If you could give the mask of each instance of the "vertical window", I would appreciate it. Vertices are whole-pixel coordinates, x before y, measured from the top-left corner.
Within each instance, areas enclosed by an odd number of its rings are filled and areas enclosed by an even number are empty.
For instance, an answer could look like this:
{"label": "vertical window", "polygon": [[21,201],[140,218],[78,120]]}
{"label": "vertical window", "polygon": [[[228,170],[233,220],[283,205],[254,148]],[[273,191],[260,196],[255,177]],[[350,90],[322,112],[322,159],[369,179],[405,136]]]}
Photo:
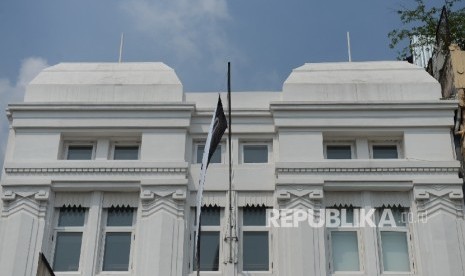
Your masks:
{"label": "vertical window", "polygon": [[66,148],[66,152],[65,156],[67,160],[89,160],[93,159],[94,147],[92,144],[83,144],[79,145],[68,145]]}
{"label": "vertical window", "polygon": [[249,144],[244,144],[243,147],[243,163],[268,163],[268,145],[264,144],[260,144],[252,145],[254,144],[247,145]]}
{"label": "vertical window", "polygon": [[[341,222],[340,227],[329,229],[330,253],[331,254],[330,263],[331,270],[334,272],[361,271],[359,231],[357,227],[358,225],[358,219],[355,220],[354,213],[359,213],[359,210],[352,207],[347,208],[337,208],[339,211]],[[345,221],[341,214],[345,212],[346,216]],[[341,223],[346,223],[353,226],[346,226]]]}
{"label": "vertical window", "polygon": [[[407,219],[408,217],[408,209],[402,208],[392,208],[390,209],[378,209],[378,240],[382,257],[381,259],[382,269],[385,272],[407,272],[411,271],[411,262],[409,252]],[[386,223],[379,223],[380,217],[384,217]],[[391,216],[385,213],[390,211]],[[394,220],[394,224],[390,223]]]}
{"label": "vertical window", "polygon": [[104,246],[102,271],[129,271],[131,247],[131,243],[133,235],[134,213],[134,208],[120,208],[122,207],[112,208],[107,209],[106,225],[104,237]]}
{"label": "vertical window", "polygon": [[[222,146],[220,143],[214,152],[211,158],[210,163],[222,163]],[[196,146],[196,163],[197,163],[201,164],[202,162],[203,155],[205,148],[205,144],[199,144],[197,145]]]}
{"label": "vertical window", "polygon": [[269,233],[266,227],[266,207],[246,207],[242,209],[242,271],[269,271]]}
{"label": "vertical window", "polygon": [[[219,271],[220,247],[220,219],[221,209],[218,207],[202,207],[201,215],[201,219],[200,246],[200,271]],[[197,263],[195,253],[193,259],[193,267],[194,271],[197,270]],[[193,251],[195,252],[195,247]]]}
{"label": "vertical window", "polygon": [[395,159],[399,158],[398,147],[398,146],[394,144],[395,145],[372,145],[372,158],[375,159]]}
{"label": "vertical window", "polygon": [[116,160],[138,160],[139,158],[139,145],[116,145],[114,146],[113,159]]}
{"label": "vertical window", "polygon": [[326,145],[326,158],[329,159],[352,159],[352,146],[350,145],[344,145],[340,144],[342,145]]}
{"label": "vertical window", "polygon": [[79,267],[81,251],[82,238],[84,230],[85,220],[85,209],[76,207],[64,207],[59,209],[59,213],[57,226],[55,230],[55,246],[53,268],[56,271],[79,271]]}

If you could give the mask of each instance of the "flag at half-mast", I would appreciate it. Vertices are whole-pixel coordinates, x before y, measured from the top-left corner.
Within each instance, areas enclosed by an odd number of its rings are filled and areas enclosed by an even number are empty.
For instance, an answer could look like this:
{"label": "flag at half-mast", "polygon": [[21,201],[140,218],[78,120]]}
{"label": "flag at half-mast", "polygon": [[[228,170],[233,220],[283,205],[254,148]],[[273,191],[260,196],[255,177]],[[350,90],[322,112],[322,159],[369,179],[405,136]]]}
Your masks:
{"label": "flag at half-mast", "polygon": [[206,170],[215,151],[220,142],[223,135],[225,131],[228,127],[228,124],[224,112],[220,96],[219,96],[217,105],[213,116],[211,121],[202,159],[201,171],[198,190],[197,189],[196,208],[196,215],[197,229],[195,237],[195,244],[197,260],[199,257],[199,246],[200,218],[204,185],[206,173]]}

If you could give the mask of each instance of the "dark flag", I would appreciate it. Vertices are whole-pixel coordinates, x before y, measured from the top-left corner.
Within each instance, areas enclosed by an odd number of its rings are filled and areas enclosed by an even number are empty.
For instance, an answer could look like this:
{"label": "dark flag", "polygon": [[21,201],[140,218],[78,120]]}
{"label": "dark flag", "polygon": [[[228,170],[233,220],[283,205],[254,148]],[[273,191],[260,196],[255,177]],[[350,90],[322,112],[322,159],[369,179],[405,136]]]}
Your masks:
{"label": "dark flag", "polygon": [[199,276],[200,266],[200,244],[199,237],[201,229],[200,228],[200,218],[204,185],[206,173],[206,170],[210,162],[211,158],[217,147],[220,142],[223,135],[228,126],[228,124],[224,112],[220,96],[219,96],[217,105],[210,125],[202,159],[201,172],[197,193],[196,206],[196,217],[197,227],[194,241],[195,247],[195,252],[197,267],[197,273]]}

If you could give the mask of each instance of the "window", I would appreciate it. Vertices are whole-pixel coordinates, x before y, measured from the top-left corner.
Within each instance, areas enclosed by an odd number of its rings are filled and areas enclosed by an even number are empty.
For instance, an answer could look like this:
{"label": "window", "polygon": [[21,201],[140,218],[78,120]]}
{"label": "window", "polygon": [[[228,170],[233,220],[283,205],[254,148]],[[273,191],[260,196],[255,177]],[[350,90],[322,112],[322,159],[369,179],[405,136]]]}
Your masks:
{"label": "window", "polygon": [[127,271],[129,270],[131,247],[131,242],[133,238],[134,208],[125,208],[121,207],[113,208],[114,207],[106,209],[106,222],[104,238],[102,271]]}
{"label": "window", "polygon": [[[215,151],[214,152],[211,158],[210,163],[222,163],[222,148],[223,150],[222,144],[219,144]],[[205,147],[205,144],[197,144],[196,147],[195,153],[196,159],[196,163],[201,164]]]}
{"label": "window", "polygon": [[69,144],[66,146],[65,155],[65,159],[70,160],[89,160],[93,159],[94,151],[94,145],[92,144]]}
{"label": "window", "polygon": [[[360,244],[359,237],[360,233],[358,228],[356,228],[358,222],[354,220],[354,212],[359,210],[351,207],[347,208],[337,208],[340,214],[345,211],[346,215],[346,223],[353,225],[352,227],[341,224],[336,228],[329,229],[330,253],[331,254],[330,261],[330,267],[333,272],[361,271]],[[339,216],[342,222],[342,215]]]}
{"label": "window", "polygon": [[113,160],[138,160],[139,158],[139,145],[114,145],[113,154]]}
{"label": "window", "polygon": [[397,159],[399,155],[398,153],[398,149],[397,145],[372,145],[372,158],[375,159]]}
{"label": "window", "polygon": [[[378,210],[378,240],[381,256],[381,261],[382,271],[387,272],[411,272],[411,265],[409,252],[407,219],[408,209],[402,208],[382,208]],[[386,223],[379,223],[383,216]],[[394,224],[390,223],[389,219],[393,219]]]}
{"label": "window", "polygon": [[55,246],[53,268],[56,271],[79,271],[80,258],[81,252],[82,238],[84,230],[86,212],[84,208],[74,207],[64,207],[59,209],[59,213],[57,225],[55,229]]}
{"label": "window", "polygon": [[242,212],[242,271],[269,271],[269,233],[266,227],[266,207],[243,207]]}
{"label": "window", "polygon": [[342,144],[338,145],[332,144],[328,144],[330,145],[326,145],[326,158],[329,159],[352,159],[352,146],[350,145]]}
{"label": "window", "polygon": [[[201,216],[200,249],[200,271],[219,271],[220,249],[220,221],[221,209],[218,207],[202,207]],[[193,271],[197,270],[197,263],[195,253],[193,257]],[[195,247],[193,247],[193,251],[195,252]],[[196,222],[193,223],[196,225]],[[195,237],[195,231],[194,234]]]}
{"label": "window", "polygon": [[243,147],[243,163],[268,163],[268,145],[266,144],[244,144]]}

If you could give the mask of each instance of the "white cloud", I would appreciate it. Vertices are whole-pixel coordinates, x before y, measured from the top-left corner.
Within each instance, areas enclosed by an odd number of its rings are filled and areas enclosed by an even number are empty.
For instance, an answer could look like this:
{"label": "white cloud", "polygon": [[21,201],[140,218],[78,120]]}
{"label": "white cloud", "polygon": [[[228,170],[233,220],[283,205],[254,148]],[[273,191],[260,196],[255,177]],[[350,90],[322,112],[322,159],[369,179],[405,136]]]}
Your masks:
{"label": "white cloud", "polygon": [[227,42],[227,37],[222,27],[226,23],[230,22],[231,18],[228,9],[226,0],[200,0],[196,1],[188,0],[161,0],[157,1],[139,0],[129,0],[121,2],[120,7],[124,12],[130,16],[136,25],[137,29],[151,36],[157,41],[157,45],[162,45],[174,53],[179,61],[193,61],[205,60],[212,69],[216,70],[219,64],[221,64],[221,70],[224,71],[224,61],[229,57],[238,55],[237,50]]}
{"label": "white cloud", "polygon": [[0,165],[3,164],[3,160],[8,136],[8,128],[9,124],[4,112],[9,103],[21,102],[23,99],[26,86],[40,71],[49,66],[46,60],[39,57],[29,57],[22,61],[18,77],[15,84],[12,84],[7,78],[0,78],[0,142]]}

